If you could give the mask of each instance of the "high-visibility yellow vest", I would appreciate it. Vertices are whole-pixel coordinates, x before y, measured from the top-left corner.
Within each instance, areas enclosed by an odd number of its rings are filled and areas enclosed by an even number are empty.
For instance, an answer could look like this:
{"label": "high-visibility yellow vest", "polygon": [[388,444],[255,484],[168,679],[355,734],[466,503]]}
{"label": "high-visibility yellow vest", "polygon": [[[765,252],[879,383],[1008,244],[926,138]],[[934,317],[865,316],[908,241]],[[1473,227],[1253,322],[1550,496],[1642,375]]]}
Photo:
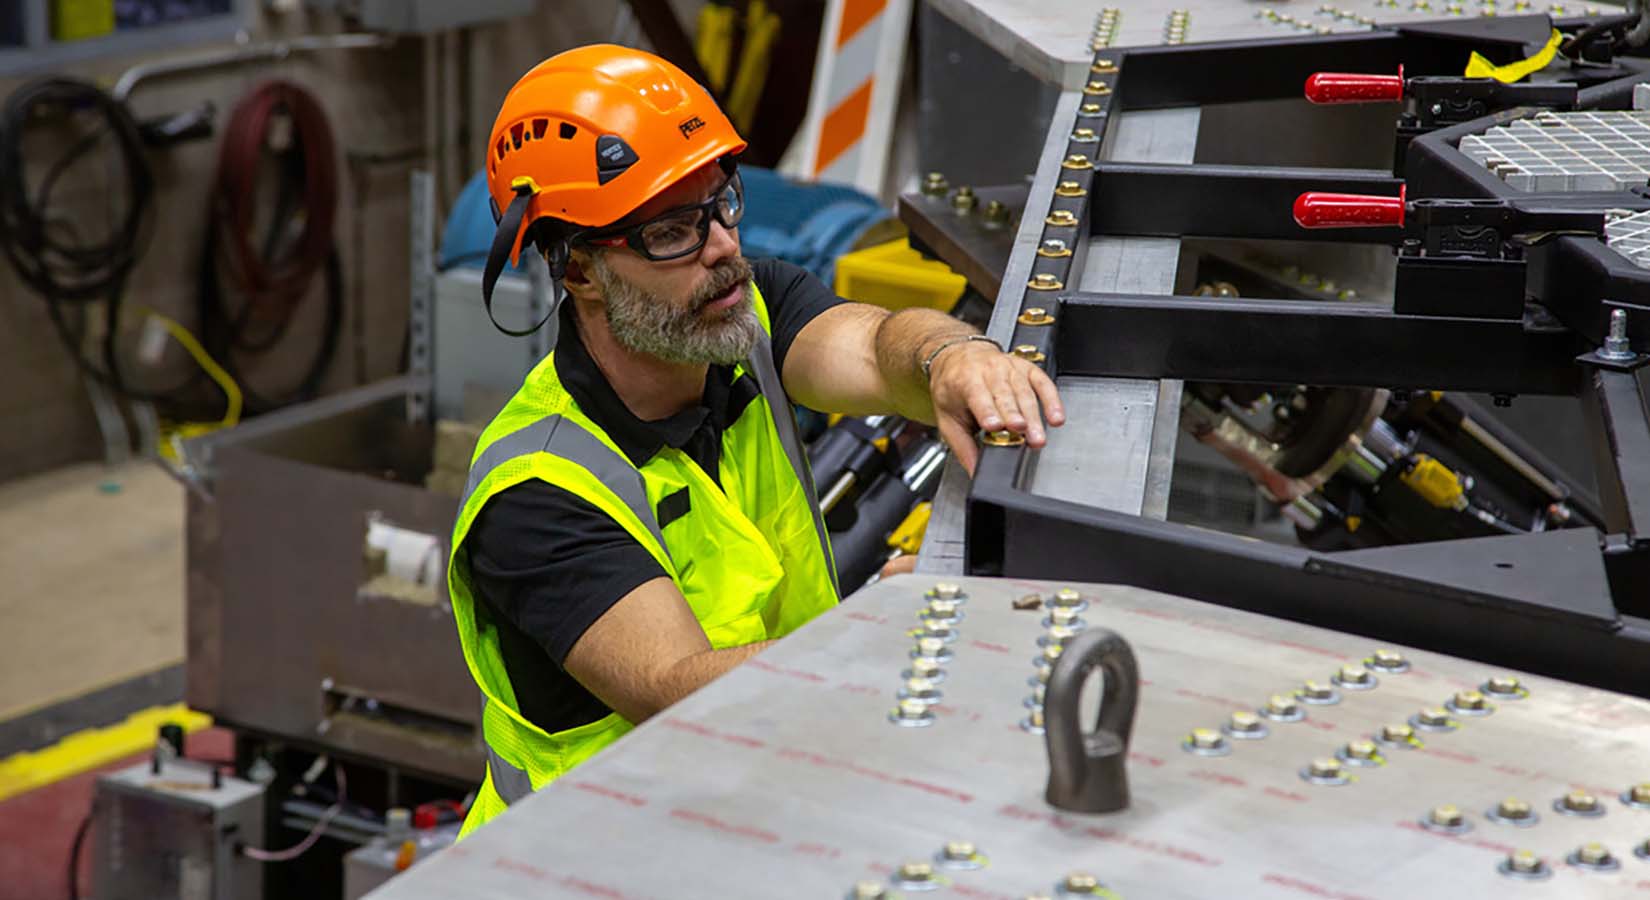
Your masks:
{"label": "high-visibility yellow vest", "polygon": [[[649,551],[681,590],[714,649],[739,646],[784,636],[838,602],[834,562],[791,409],[773,362],[768,311],[753,283],[749,287],[763,331],[747,362],[736,367],[735,378],[754,378],[760,393],[723,433],[718,485],[685,452],[667,445],[638,469],[572,399],[556,375],[552,354],[540,362],[479,438],[454,533],[448,571],[449,594],[466,662],[484,697],[483,731],[488,757],[487,774],[463,827],[462,836],[610,744],[634,726],[616,713],[575,728],[548,734],[521,715],[514,689],[531,690],[531,685],[512,685],[505,671],[497,629],[473,594],[465,539],[474,520],[490,497],[535,477],[578,495],[615,520]],[[690,511],[659,528],[656,512],[660,500],[687,489]]]}

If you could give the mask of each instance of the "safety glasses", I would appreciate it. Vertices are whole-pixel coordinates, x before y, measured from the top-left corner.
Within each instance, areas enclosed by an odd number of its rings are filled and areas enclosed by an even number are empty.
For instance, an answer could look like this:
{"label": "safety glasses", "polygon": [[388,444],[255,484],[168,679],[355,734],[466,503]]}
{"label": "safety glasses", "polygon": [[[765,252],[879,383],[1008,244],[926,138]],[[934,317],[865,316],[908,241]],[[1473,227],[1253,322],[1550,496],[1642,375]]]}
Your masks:
{"label": "safety glasses", "polygon": [[712,218],[730,230],[738,226],[744,211],[742,182],[737,172],[732,172],[726,182],[704,201],[670,210],[641,223],[617,229],[605,229],[574,234],[569,243],[609,247],[627,246],[650,261],[662,261],[680,258],[697,253],[707,242]]}

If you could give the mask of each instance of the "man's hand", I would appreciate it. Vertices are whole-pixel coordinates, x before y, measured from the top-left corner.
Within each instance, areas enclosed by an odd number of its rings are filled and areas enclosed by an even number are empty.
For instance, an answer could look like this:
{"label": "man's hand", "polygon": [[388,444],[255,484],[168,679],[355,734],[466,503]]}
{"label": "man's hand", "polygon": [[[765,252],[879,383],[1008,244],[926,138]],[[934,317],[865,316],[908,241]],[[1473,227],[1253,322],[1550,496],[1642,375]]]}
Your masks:
{"label": "man's hand", "polygon": [[976,430],[1008,430],[1025,435],[1028,446],[1036,448],[1046,444],[1043,423],[1057,427],[1066,420],[1055,384],[1040,367],[982,341],[967,341],[947,347],[936,356],[930,368],[930,390],[938,431],[965,469],[972,475],[979,455],[974,436]]}

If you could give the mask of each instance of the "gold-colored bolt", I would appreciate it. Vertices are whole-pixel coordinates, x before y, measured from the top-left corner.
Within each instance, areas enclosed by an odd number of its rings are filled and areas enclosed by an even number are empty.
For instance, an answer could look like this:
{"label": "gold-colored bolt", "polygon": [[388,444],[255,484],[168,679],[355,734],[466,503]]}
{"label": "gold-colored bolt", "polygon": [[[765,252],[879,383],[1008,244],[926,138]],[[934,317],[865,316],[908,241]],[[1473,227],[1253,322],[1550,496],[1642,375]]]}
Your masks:
{"label": "gold-colored bolt", "polygon": [[1044,712],[1042,707],[1038,706],[1030,711],[1028,718],[1029,722],[1033,727],[1038,728],[1044,727]]}
{"label": "gold-colored bolt", "polygon": [[1039,307],[1025,307],[1017,319],[1020,324],[1030,326],[1039,326],[1051,324],[1055,319],[1046,309]]}
{"label": "gold-colored bolt", "polygon": [[913,676],[931,680],[942,671],[941,666],[931,658],[919,657],[912,660],[910,670]]}
{"label": "gold-colored bolt", "polygon": [[1091,72],[1098,74],[1112,74],[1117,72],[1117,67],[1112,59],[1106,58],[1097,58],[1091,66]]}
{"label": "gold-colored bolt", "polygon": [[1334,689],[1329,685],[1316,681],[1308,680],[1297,693],[1304,698],[1315,700],[1327,700],[1335,695]]}
{"label": "gold-colored bolt", "polygon": [[1010,217],[1008,207],[999,200],[989,200],[984,208],[983,215],[987,223],[993,225],[1002,225],[1007,223]]}
{"label": "gold-colored bolt", "polygon": [[1386,740],[1392,742],[1406,742],[1414,738],[1414,730],[1409,724],[1390,724],[1383,727],[1381,736]]}
{"label": "gold-colored bolt", "polygon": [[922,636],[916,640],[916,647],[919,657],[936,658],[944,651],[945,642],[940,637]]}
{"label": "gold-colored bolt", "polygon": [[1226,740],[1217,730],[1206,728],[1194,728],[1186,739],[1193,748],[1207,750],[1216,749],[1222,746]]}
{"label": "gold-colored bolt", "polygon": [[949,860],[963,861],[972,860],[975,856],[977,851],[975,846],[972,842],[964,841],[950,841],[945,844],[943,850],[944,857]]}
{"label": "gold-colored bolt", "polygon": [[959,584],[952,582],[937,582],[931,590],[931,594],[937,598],[949,600],[955,600],[961,595],[962,589]]}
{"label": "gold-colored bolt", "polygon": [[1294,715],[1299,709],[1294,700],[1284,695],[1274,695],[1268,700],[1267,711],[1275,715],[1284,716]]}
{"label": "gold-colored bolt", "polygon": [[855,884],[853,891],[853,897],[857,900],[885,900],[888,896],[888,891],[884,886],[876,882],[868,881],[860,881]]}
{"label": "gold-colored bolt", "polygon": [[1526,850],[1516,850],[1508,856],[1507,865],[1510,870],[1522,873],[1533,873],[1541,870],[1543,866],[1541,859],[1532,851]]}
{"label": "gold-colored bolt", "polygon": [[1628,793],[1632,802],[1636,804],[1650,805],[1650,783],[1640,783],[1632,786]]}
{"label": "gold-colored bolt", "polygon": [[1004,430],[986,432],[982,437],[982,441],[987,445],[997,447],[1010,447],[1023,445],[1025,441],[1023,436],[1012,431]]}
{"label": "gold-colored bolt", "polygon": [[904,698],[898,702],[898,715],[904,719],[920,719],[925,718],[927,714],[928,704],[918,698]]}
{"label": "gold-colored bolt", "polygon": [[1481,710],[1487,708],[1487,701],[1483,694],[1477,691],[1467,690],[1457,692],[1453,698],[1454,705],[1459,709],[1472,710]]}
{"label": "gold-colored bolt", "polygon": [[1347,664],[1342,666],[1338,673],[1341,683],[1361,685],[1369,683],[1372,677],[1363,666],[1354,664]]}
{"label": "gold-colored bolt", "polygon": [[1260,718],[1253,713],[1246,711],[1234,711],[1229,718],[1229,727],[1235,732],[1246,733],[1259,730],[1262,726]]}
{"label": "gold-colored bolt", "polygon": [[1527,802],[1514,798],[1506,798],[1500,802],[1497,808],[1497,816],[1504,819],[1515,820],[1520,820],[1528,818],[1532,815],[1532,809]]}
{"label": "gold-colored bolt", "polygon": [[1063,288],[1063,283],[1056,275],[1049,273],[1037,273],[1028,282],[1028,286],[1035,290],[1048,291],[1059,290]]}
{"label": "gold-colored bolt", "polygon": [[1081,604],[1083,600],[1081,593],[1075,589],[1069,588],[1061,588],[1056,591],[1052,599],[1052,607],[1075,607]]}
{"label": "gold-colored bolt", "polygon": [[1374,759],[1377,753],[1377,748],[1373,742],[1366,740],[1355,740],[1346,744],[1344,750],[1346,756],[1353,759],[1366,760]]}
{"label": "gold-colored bolt", "polygon": [[1045,646],[1042,655],[1045,662],[1051,665],[1063,654],[1063,646],[1059,644],[1050,644]]}
{"label": "gold-colored bolt", "polygon": [[1447,711],[1438,707],[1429,707],[1421,710],[1416,719],[1423,725],[1438,727],[1450,724],[1450,718]]}
{"label": "gold-colored bolt", "polygon": [[[1050,624],[1054,626],[1067,627],[1073,624],[1078,618],[1078,611],[1071,607],[1057,607],[1050,610]],[[1016,351],[1022,349],[1017,347]]]}
{"label": "gold-colored bolt", "polygon": [[926,175],[921,189],[924,194],[935,196],[943,196],[949,189],[949,182],[945,175],[939,172],[931,172]]}
{"label": "gold-colored bolt", "polygon": [[1092,168],[1092,163],[1089,157],[1084,154],[1071,154],[1066,157],[1062,164],[1063,168],[1078,170]]}
{"label": "gold-colored bolt", "polygon": [[941,619],[955,618],[957,614],[958,602],[953,599],[944,599],[936,597],[930,600],[926,608],[926,614],[930,617]]}
{"label": "gold-colored bolt", "polygon": [[1600,866],[1607,865],[1612,859],[1610,851],[1602,844],[1598,842],[1589,842],[1581,846],[1576,852],[1576,859],[1585,865]]}
{"label": "gold-colored bolt", "polygon": [[1463,824],[1464,816],[1460,809],[1452,804],[1444,804],[1434,808],[1429,815],[1429,820],[1436,825],[1448,828],[1456,828]]}
{"label": "gold-colored bolt", "polygon": [[1517,677],[1508,675],[1498,675],[1490,678],[1486,684],[1487,690],[1499,694],[1517,694],[1521,688],[1521,682]]}
{"label": "gold-colored bolt", "polygon": [[1050,238],[1041,242],[1037,251],[1039,256],[1057,258],[1071,255],[1071,249],[1064,240]]}
{"label": "gold-colored bolt", "polygon": [[899,880],[911,882],[925,882],[931,880],[934,876],[934,871],[932,865],[926,862],[906,862],[899,867]]}
{"label": "gold-colored bolt", "polygon": [[1058,183],[1055,190],[1056,195],[1064,197],[1080,197],[1086,195],[1087,191],[1083,187],[1080,182],[1075,181],[1065,180]]}
{"label": "gold-colored bolt", "polygon": [[915,676],[905,679],[905,689],[910,698],[921,699],[926,696],[931,696],[936,690],[933,681],[926,677]]}
{"label": "gold-colored bolt", "polygon": [[1015,356],[1033,363],[1040,363],[1045,361],[1046,357],[1035,345],[1026,344],[1015,346],[1012,351]]}
{"label": "gold-colored bolt", "polygon": [[977,204],[978,200],[971,187],[965,185],[958,188],[951,201],[954,208],[960,212],[967,212],[973,209]]}
{"label": "gold-colored bolt", "polygon": [[1086,116],[1093,116],[1098,115],[1103,112],[1103,108],[1101,104],[1089,102],[1081,104],[1079,108],[1079,114]]}
{"label": "gold-colored bolt", "polygon": [[1573,790],[1566,793],[1562,799],[1563,805],[1566,809],[1577,812],[1594,812],[1598,807],[1598,799],[1587,791]]}
{"label": "gold-colored bolt", "polygon": [[1333,758],[1326,757],[1313,760],[1309,767],[1309,772],[1313,777],[1322,778],[1337,778],[1342,775],[1343,769],[1341,762]]}
{"label": "gold-colored bolt", "polygon": [[1075,226],[1078,220],[1076,214],[1069,210],[1061,209],[1057,209],[1050,212],[1045,220],[1046,224],[1062,227],[1068,227]]}
{"label": "gold-colored bolt", "polygon": [[1085,873],[1069,873],[1065,879],[1062,886],[1065,891],[1073,893],[1088,892],[1093,892],[1099,889],[1101,883],[1095,876]]}
{"label": "gold-colored bolt", "polygon": [[1091,80],[1086,85],[1083,91],[1086,94],[1100,96],[1105,96],[1110,94],[1112,89],[1107,83],[1097,80]]}
{"label": "gold-colored bolt", "polygon": [[1079,142],[1091,142],[1097,140],[1097,134],[1092,128],[1084,127],[1079,127],[1074,129],[1071,135],[1071,140]]}
{"label": "gold-colored bolt", "polygon": [[[1370,659],[1379,667],[1390,669],[1402,667],[1406,661],[1403,655],[1399,652],[1384,648],[1375,650]],[[1324,286],[1328,287],[1329,283],[1325,281]]]}

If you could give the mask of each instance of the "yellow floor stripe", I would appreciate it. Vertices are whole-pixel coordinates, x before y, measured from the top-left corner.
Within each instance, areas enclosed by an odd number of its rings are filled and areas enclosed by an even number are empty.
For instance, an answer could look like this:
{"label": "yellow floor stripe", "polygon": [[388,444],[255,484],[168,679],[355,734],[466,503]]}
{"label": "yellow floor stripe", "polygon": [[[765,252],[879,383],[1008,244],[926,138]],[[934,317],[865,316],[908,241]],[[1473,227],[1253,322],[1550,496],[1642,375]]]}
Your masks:
{"label": "yellow floor stripe", "polygon": [[211,716],[190,710],[182,703],[153,707],[132,714],[123,721],[106,727],[88,729],[72,734],[41,750],[18,753],[0,760],[0,801],[148,750],[154,746],[160,726],[171,723],[181,725],[186,733],[193,733],[212,725]]}

